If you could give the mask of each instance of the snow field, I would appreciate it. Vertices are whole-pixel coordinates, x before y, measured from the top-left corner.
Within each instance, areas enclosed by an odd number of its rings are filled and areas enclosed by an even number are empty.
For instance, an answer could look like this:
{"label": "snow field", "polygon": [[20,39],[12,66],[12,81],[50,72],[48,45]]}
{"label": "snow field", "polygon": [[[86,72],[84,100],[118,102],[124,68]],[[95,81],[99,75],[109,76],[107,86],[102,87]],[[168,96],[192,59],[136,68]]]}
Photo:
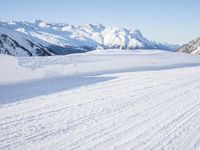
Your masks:
{"label": "snow field", "polygon": [[[43,72],[54,70],[54,65],[63,64],[64,73],[58,69],[57,72],[61,73],[50,77],[48,76],[38,77],[36,73],[27,80],[14,80],[11,82],[4,82],[0,86],[0,97],[4,100],[0,106],[0,149],[88,149],[148,149],[200,149],[200,131],[200,75],[199,77],[200,68],[198,64],[200,60],[198,56],[190,56],[185,54],[156,51],[138,51],[134,52],[126,51],[112,52],[112,50],[107,52],[103,51],[98,51],[85,54],[78,54],[65,57],[60,60],[61,57],[37,58],[31,61],[26,58],[18,58],[19,66],[27,71],[36,63],[40,64],[33,69]],[[70,65],[69,57],[76,61],[76,66],[80,72],[76,76],[68,74],[66,68]],[[4,91],[10,91],[9,95]],[[115,66],[118,61],[119,65]]]}

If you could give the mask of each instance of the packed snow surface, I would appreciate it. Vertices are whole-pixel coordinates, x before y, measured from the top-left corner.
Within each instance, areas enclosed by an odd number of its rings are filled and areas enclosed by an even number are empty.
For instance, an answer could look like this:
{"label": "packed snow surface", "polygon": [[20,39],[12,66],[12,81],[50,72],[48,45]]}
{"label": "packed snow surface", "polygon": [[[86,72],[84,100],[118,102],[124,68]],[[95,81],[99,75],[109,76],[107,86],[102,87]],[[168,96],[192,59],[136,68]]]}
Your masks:
{"label": "packed snow surface", "polygon": [[110,50],[106,51],[102,50],[98,50],[89,53],[64,56],[42,57],[25,58],[0,55],[0,134],[0,149],[17,149],[21,150],[34,149],[61,149],[65,150],[72,149],[137,149],[200,149],[200,143],[200,56],[191,56],[187,54],[154,50],[140,50],[134,51]]}

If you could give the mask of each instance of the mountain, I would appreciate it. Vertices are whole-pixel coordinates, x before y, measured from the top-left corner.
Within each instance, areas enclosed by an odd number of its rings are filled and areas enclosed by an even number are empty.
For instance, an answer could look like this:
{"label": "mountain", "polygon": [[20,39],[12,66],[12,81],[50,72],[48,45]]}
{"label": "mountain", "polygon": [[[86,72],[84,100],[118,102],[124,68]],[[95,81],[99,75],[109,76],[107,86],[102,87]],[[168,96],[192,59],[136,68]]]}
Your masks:
{"label": "mountain", "polygon": [[177,51],[182,52],[193,54],[200,54],[200,37],[184,45],[177,50]]}
{"label": "mountain", "polygon": [[76,26],[62,23],[48,23],[41,20],[37,20],[33,23],[27,22],[13,22],[15,21],[7,22],[0,22],[0,53],[7,54],[15,56],[41,56],[62,55],[85,52],[97,49],[108,49],[112,48],[117,49],[156,49],[171,50],[175,50],[175,46],[153,42],[144,37],[139,30],[133,30],[121,28],[111,27],[106,27],[100,24],[93,25],[89,24],[80,26]]}

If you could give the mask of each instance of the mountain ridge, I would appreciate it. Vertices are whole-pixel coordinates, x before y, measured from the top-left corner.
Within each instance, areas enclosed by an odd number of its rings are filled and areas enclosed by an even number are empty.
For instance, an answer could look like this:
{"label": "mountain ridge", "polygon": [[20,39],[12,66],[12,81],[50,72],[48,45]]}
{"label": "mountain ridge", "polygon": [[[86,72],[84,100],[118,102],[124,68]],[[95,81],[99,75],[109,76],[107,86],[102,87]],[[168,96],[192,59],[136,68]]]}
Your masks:
{"label": "mountain ridge", "polygon": [[101,24],[89,24],[77,26],[72,25],[64,23],[48,23],[41,20],[37,20],[33,23],[24,21],[20,21],[0,22],[0,53],[7,54],[15,56],[43,56],[60,55],[64,55],[68,54],[75,53],[85,52],[97,49],[108,49],[112,48],[119,49],[152,49],[175,50],[177,46],[153,42],[145,38],[139,30],[134,30],[123,28],[119,28],[110,26],[106,27]]}
{"label": "mountain ridge", "polygon": [[200,37],[197,38],[184,45],[177,50],[177,51],[181,52],[185,52],[186,53],[200,55]]}

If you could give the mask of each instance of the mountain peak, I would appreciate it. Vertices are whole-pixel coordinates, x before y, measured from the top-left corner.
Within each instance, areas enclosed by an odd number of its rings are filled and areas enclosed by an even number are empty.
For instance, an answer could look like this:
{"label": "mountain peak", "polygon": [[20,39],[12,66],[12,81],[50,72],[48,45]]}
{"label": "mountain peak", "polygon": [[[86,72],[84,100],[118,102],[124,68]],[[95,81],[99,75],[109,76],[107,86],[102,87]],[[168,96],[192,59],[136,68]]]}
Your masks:
{"label": "mountain peak", "polygon": [[133,31],[134,35],[139,37],[143,37],[142,32],[141,34],[140,30],[137,29]]}
{"label": "mountain peak", "polygon": [[[25,51],[29,51],[33,55],[38,55],[39,52],[40,55],[47,54],[65,54],[77,52],[84,52],[96,49],[101,46],[104,49],[108,49],[110,48],[117,49],[164,49],[169,50],[168,46],[154,42],[145,38],[139,30],[132,30],[124,28],[110,27],[103,26],[102,24],[88,24],[79,26],[75,26],[67,24],[62,23],[49,23],[43,20],[36,20],[35,23],[23,22],[17,22],[11,23],[5,22],[2,28],[0,28],[0,35],[4,34],[8,36],[7,43],[4,42],[5,38],[0,39],[0,43],[2,43],[1,52],[2,47],[5,47],[4,51],[9,51],[9,47],[13,52],[18,51],[11,45],[9,45],[9,40],[16,44],[16,46],[20,46],[21,50],[20,55]],[[33,53],[36,49],[42,50],[42,53],[37,51],[37,53]],[[9,52],[14,55],[20,54]]]}
{"label": "mountain peak", "polygon": [[35,22],[34,23],[39,26],[42,27],[49,27],[49,23],[48,23],[43,20],[35,20]]}
{"label": "mountain peak", "polygon": [[200,54],[200,37],[197,38],[184,45],[178,49],[178,51],[187,53],[196,54]]}

